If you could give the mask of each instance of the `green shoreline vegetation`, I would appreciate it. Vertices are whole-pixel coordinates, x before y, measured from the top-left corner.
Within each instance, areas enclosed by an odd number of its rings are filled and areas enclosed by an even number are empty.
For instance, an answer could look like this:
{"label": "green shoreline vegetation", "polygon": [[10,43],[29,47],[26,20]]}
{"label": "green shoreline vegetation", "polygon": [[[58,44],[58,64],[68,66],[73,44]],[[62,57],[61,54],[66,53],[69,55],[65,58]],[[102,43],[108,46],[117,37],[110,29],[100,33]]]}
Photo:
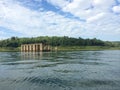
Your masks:
{"label": "green shoreline vegetation", "polygon": [[68,47],[58,47],[58,51],[69,51],[73,50],[77,51],[81,50],[82,51],[92,51],[97,50],[95,51],[100,50],[120,50],[120,47],[115,47],[101,46],[72,46]]}
{"label": "green shoreline vegetation", "polygon": [[19,48],[9,47],[0,47],[0,52],[19,52],[21,50]]}
{"label": "green shoreline vegetation", "polygon": [[[92,51],[97,50],[95,51],[100,50],[120,50],[120,47],[114,47],[100,46],[58,46],[57,49],[59,51],[81,51],[79,50],[83,51],[87,51],[92,50]],[[0,52],[20,52],[20,47],[16,48],[10,47],[2,47],[1,49],[0,47]],[[53,51],[54,51],[54,50],[53,49]]]}
{"label": "green shoreline vegetation", "polygon": [[120,50],[120,41],[113,42],[111,41],[103,41],[95,38],[91,39],[85,39],[78,37],[80,38],[66,37],[68,36],[59,37],[55,36],[51,37],[45,36],[39,36],[41,37],[24,38],[12,37],[7,39],[1,40],[0,41],[0,52],[11,52],[11,51],[15,52],[19,52],[20,50],[20,46],[23,44],[42,43],[50,45],[54,48],[54,47],[58,47],[57,48],[58,51],[63,51],[78,50]]}

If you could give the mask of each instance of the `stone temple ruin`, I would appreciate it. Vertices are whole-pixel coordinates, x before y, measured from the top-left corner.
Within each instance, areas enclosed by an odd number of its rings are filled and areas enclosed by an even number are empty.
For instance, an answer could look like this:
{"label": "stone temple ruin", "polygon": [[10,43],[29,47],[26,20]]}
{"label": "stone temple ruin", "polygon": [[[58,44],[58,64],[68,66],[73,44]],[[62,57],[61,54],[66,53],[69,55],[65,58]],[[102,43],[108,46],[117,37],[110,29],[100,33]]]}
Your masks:
{"label": "stone temple ruin", "polygon": [[44,44],[40,43],[35,43],[37,44],[25,44],[21,45],[21,51],[24,52],[38,52],[47,51],[51,51],[51,46],[49,45]]}

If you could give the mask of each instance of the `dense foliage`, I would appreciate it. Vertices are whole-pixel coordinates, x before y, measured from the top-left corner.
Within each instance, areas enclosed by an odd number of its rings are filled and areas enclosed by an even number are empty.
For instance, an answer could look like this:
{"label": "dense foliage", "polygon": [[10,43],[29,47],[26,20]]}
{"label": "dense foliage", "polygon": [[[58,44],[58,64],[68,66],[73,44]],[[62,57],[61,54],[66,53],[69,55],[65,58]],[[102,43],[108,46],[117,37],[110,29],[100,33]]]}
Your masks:
{"label": "dense foliage", "polygon": [[12,37],[8,39],[2,40],[0,42],[0,47],[18,47],[22,44],[38,43],[42,43],[47,44],[54,46],[100,46],[111,45],[113,44],[109,42],[105,42],[97,39],[96,38],[92,39],[85,39],[78,37],[80,38],[66,37],[68,36],[60,37],[55,36],[51,37],[45,36],[39,36],[41,37],[28,38],[24,38]]}

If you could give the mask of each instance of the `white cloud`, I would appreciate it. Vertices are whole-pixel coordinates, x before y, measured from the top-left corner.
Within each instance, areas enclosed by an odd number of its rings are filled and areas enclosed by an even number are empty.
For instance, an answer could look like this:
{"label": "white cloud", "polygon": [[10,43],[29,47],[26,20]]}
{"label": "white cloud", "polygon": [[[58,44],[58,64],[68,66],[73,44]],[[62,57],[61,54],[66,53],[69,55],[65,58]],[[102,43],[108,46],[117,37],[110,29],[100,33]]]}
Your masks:
{"label": "white cloud", "polygon": [[[29,26],[29,28],[33,26],[38,26],[38,22],[37,18],[31,16],[35,16],[38,14],[35,12],[31,12],[30,10],[20,6],[21,5],[15,4],[14,5],[10,3],[4,3],[6,4],[1,4],[0,7],[1,5],[1,10],[0,10],[3,15],[4,15],[2,19],[1,17],[0,24],[1,24],[0,26],[6,27],[19,32],[27,34],[28,32],[29,34],[27,26],[28,28]],[[32,19],[32,23],[31,21]]]}
{"label": "white cloud", "polygon": [[102,12],[109,12],[112,6],[115,5],[115,0],[108,0],[110,1],[106,0],[73,0],[73,2],[68,4],[68,5],[65,6],[67,7],[63,7],[63,10],[67,12],[69,12],[78,17],[85,19],[92,17],[90,16],[95,16]]}
{"label": "white cloud", "polygon": [[104,7],[109,7],[113,5],[114,3],[115,5],[115,0],[108,0],[110,1],[106,0],[93,0],[93,5],[97,7],[103,6]]}
{"label": "white cloud", "polygon": [[87,16],[91,13],[86,11],[89,11],[85,9],[87,9],[91,7],[91,3],[93,3],[91,1],[93,0],[74,0],[73,2],[68,4],[68,5],[65,6],[67,7],[63,7],[63,11],[72,13],[72,14],[76,16],[84,19],[84,18],[89,17]]}
{"label": "white cloud", "polygon": [[115,13],[120,13],[120,6],[115,6],[112,8]]}
{"label": "white cloud", "polygon": [[[19,5],[18,3],[13,3],[15,2],[9,3],[5,1],[2,2],[6,4],[0,4],[1,8],[0,8],[1,13],[0,14],[2,18],[0,18],[0,25],[1,27],[5,27],[20,33],[27,36],[31,36],[46,35],[68,35],[68,32],[70,37],[70,33],[74,32],[75,31],[66,32],[67,29],[69,31],[71,28],[75,28],[73,24],[71,27],[70,29],[69,22],[74,22],[70,19],[67,19],[63,16],[59,15],[54,12],[50,11],[45,12],[33,11],[29,9]],[[51,24],[56,23],[56,25],[53,25]],[[74,24],[76,22],[75,20]],[[66,27],[67,26],[69,27]]]}
{"label": "white cloud", "polygon": [[[118,15],[114,14],[117,12],[118,14],[119,10],[119,6],[114,6],[113,8],[111,7],[115,4],[114,0],[73,0],[73,2],[69,3],[68,1],[64,0],[59,0],[57,1],[53,0],[49,0],[47,1],[54,5],[61,8],[64,12],[68,12],[78,17],[86,20],[86,22],[81,22],[81,21],[69,18],[67,18],[52,11],[42,11],[32,10],[26,7],[22,6],[16,1],[15,3],[14,0],[3,0],[1,1],[0,2],[0,27],[8,28],[14,32],[17,32],[24,36],[34,36],[47,35],[51,36],[55,35],[62,36],[64,35],[78,37],[92,38],[96,37],[97,38],[101,38],[105,40],[110,39],[107,37],[113,36],[113,35],[117,37],[113,37],[114,39],[119,40],[120,36],[120,24],[119,26],[120,20],[120,15]],[[7,36],[4,34],[8,32],[6,30],[6,32],[0,31],[2,37],[0,37],[1,38]],[[113,10],[115,13],[109,12],[111,11],[109,10]],[[115,38],[118,37],[119,37],[119,38]],[[38,1],[40,0],[36,0]]]}
{"label": "white cloud", "polygon": [[106,14],[104,13],[100,13],[95,16],[93,16],[87,19],[87,21],[88,23],[93,22],[95,22],[100,19]]}
{"label": "white cloud", "polygon": [[61,8],[67,5],[69,2],[65,0],[56,0],[58,1],[52,0],[47,0],[47,2],[52,4],[57,7]]}

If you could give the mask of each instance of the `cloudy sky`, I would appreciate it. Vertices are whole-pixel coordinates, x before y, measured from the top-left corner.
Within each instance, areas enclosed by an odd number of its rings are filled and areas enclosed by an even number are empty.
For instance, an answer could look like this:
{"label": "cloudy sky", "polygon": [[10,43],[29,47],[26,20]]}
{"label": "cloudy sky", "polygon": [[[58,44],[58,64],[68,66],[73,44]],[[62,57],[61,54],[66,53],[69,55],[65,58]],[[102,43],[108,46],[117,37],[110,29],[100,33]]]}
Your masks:
{"label": "cloudy sky", "polygon": [[116,41],[120,41],[120,0],[0,0],[0,39],[8,38],[12,36],[25,37],[47,36],[68,36],[73,37],[92,38],[96,38],[104,40]]}

